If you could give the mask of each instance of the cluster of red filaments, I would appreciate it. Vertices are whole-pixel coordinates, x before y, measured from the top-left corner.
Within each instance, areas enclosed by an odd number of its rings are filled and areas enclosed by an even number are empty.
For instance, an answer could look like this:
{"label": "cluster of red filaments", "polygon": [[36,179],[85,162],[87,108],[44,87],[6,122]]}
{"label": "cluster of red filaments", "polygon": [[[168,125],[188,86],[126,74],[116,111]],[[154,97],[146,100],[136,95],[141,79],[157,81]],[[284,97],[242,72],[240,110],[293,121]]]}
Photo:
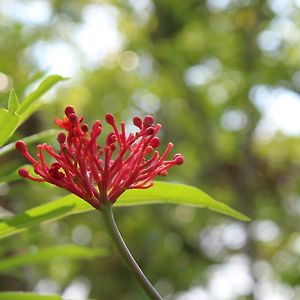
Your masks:
{"label": "cluster of red filaments", "polygon": [[[174,145],[170,142],[162,156],[156,149],[160,144],[160,139],[156,136],[161,127],[160,123],[155,125],[153,116],[146,116],[143,120],[138,117],[133,117],[133,123],[138,129],[138,133],[126,135],[124,121],[118,130],[113,114],[106,114],[105,118],[107,123],[112,127],[112,132],[107,135],[105,146],[97,145],[97,139],[102,131],[102,123],[97,120],[94,124],[90,133],[88,125],[84,123],[84,119],[76,114],[73,107],[67,105],[64,120],[56,119],[56,124],[67,131],[67,135],[62,132],[58,134],[57,139],[60,148],[57,154],[51,145],[41,144],[37,146],[38,153],[36,159],[29,154],[26,144],[22,141],[16,142],[16,149],[31,162],[38,177],[32,176],[24,167],[18,171],[21,176],[37,182],[48,182],[67,190],[85,200],[93,206],[98,209],[107,201],[114,203],[121,194],[127,189],[144,189],[153,186],[152,179],[158,175],[165,176],[169,168],[174,165],[181,165],[185,158],[180,154],[175,154],[172,160],[167,160],[167,156]],[[50,165],[46,162],[44,156],[45,152],[56,161]]]}

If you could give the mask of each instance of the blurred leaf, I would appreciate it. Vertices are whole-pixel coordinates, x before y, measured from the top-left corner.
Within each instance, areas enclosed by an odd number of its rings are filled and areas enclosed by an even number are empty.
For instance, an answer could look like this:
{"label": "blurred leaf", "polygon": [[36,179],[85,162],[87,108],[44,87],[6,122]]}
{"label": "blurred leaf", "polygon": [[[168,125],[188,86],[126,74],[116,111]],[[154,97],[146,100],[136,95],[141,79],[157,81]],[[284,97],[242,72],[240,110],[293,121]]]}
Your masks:
{"label": "blurred leaf", "polygon": [[37,101],[38,101],[41,96],[42,96],[48,91],[56,84],[61,81],[63,81],[67,79],[59,75],[51,75],[44,79],[37,89],[31,93],[21,102],[20,107],[18,113],[20,114],[21,118],[21,122],[24,122],[38,107],[39,106]]}
{"label": "blurred leaf", "polygon": [[9,178],[12,176],[16,176],[16,172],[20,166],[18,161],[17,160],[7,159],[1,159],[2,163],[1,162],[0,175],[0,182],[6,181],[6,177]]}
{"label": "blurred leaf", "polygon": [[[249,221],[249,218],[222,203],[218,202],[197,188],[185,185],[160,182],[155,182],[154,187],[146,190],[129,190],[125,192],[115,204],[115,206],[125,206],[146,204],[165,203],[186,205],[198,207],[206,207],[212,210],[225,214],[243,221]],[[28,227],[44,222],[50,221],[70,215],[84,212],[94,210],[88,203],[74,195],[70,194],[52,202],[30,209],[19,215],[7,220],[0,222],[0,238],[2,238],[15,234],[24,230]]]}
{"label": "blurred leaf", "polygon": [[[58,133],[58,130],[54,129],[50,129],[50,130],[43,131],[39,133],[23,138],[22,139],[26,144],[30,144],[43,140],[43,141],[48,138],[54,136]],[[0,156],[4,155],[11,151],[15,149],[15,142],[13,142],[11,143],[6,145],[0,149]]]}
{"label": "blurred leaf", "polygon": [[66,196],[52,202],[32,208],[10,219],[5,220],[0,223],[0,238],[2,238],[15,234],[24,230],[30,226],[36,225],[43,222],[50,221],[61,218],[65,216],[73,214],[80,213],[93,210],[91,206],[81,199],[71,194]]}
{"label": "blurred leaf", "polygon": [[[19,179],[20,177],[20,175],[18,175],[18,171],[20,167],[18,167],[18,168],[4,175],[0,176],[0,183],[3,182],[8,182],[6,183]],[[28,166],[23,166],[26,167]]]}
{"label": "blurred leaf", "polygon": [[13,89],[11,90],[8,102],[8,110],[4,109],[5,108],[0,109],[0,147],[11,137],[17,128],[19,124],[20,118],[18,114],[15,112],[19,109],[19,104],[17,96]]}
{"label": "blurred leaf", "polygon": [[42,295],[34,293],[22,292],[2,292],[4,293],[0,293],[0,300],[64,300],[58,295]]}
{"label": "blurred leaf", "polygon": [[79,246],[71,245],[64,245],[62,246],[57,246],[41,249],[36,253],[32,253],[5,258],[0,261],[0,272],[11,270],[30,264],[38,264],[49,263],[49,260],[58,256],[67,257],[71,259],[91,259],[98,256],[105,256],[106,252],[104,248],[95,249],[88,247]]}
{"label": "blurred leaf", "polygon": [[2,206],[0,206],[0,220],[3,220],[4,219],[13,217],[15,214],[14,214],[10,211]]}
{"label": "blurred leaf", "polygon": [[18,170],[21,168],[26,168],[29,172],[30,174],[34,175],[34,169],[32,165],[28,165],[26,164],[20,167],[19,165],[16,169],[15,169],[11,171],[6,174],[0,176],[0,183],[3,182],[9,183],[10,182],[21,179],[23,178],[18,174]]}

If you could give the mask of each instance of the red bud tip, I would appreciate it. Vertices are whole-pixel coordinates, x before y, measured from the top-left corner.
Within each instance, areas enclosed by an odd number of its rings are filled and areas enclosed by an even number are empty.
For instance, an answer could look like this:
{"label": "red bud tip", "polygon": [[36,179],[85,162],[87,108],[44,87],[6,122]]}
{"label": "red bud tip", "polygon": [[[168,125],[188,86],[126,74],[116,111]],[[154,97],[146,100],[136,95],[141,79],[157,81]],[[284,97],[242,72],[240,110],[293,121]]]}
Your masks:
{"label": "red bud tip", "polygon": [[21,141],[17,141],[15,145],[16,149],[22,154],[26,153],[27,151],[27,145],[24,143],[26,142],[24,142],[20,140]]}
{"label": "red bud tip", "polygon": [[68,116],[71,114],[75,114],[75,111],[73,107],[71,106],[67,106],[65,109],[65,115]]}
{"label": "red bud tip", "polygon": [[102,128],[101,122],[98,120],[96,121],[95,122],[93,126],[92,133],[93,136],[99,136],[101,134]]}
{"label": "red bud tip", "polygon": [[72,113],[68,115],[68,120],[69,118],[70,123],[74,125],[78,123],[78,118],[76,114],[74,113]]}
{"label": "red bud tip", "polygon": [[143,123],[144,127],[147,128],[153,125],[154,121],[154,118],[152,116],[146,115],[148,116],[145,116]]}
{"label": "red bud tip", "polygon": [[137,116],[133,118],[133,124],[139,128],[141,129],[142,127],[142,120],[138,117]]}
{"label": "red bud tip", "polygon": [[113,126],[114,124],[115,126],[115,119],[113,115],[109,113],[108,112],[105,116],[106,121],[108,124]]}
{"label": "red bud tip", "polygon": [[147,148],[145,150],[146,154],[150,154],[153,150],[153,147],[151,146],[147,146]]}
{"label": "red bud tip", "polygon": [[66,140],[66,135],[62,132],[58,134],[57,139],[57,140],[59,144],[63,144]]}
{"label": "red bud tip", "polygon": [[153,148],[157,148],[160,144],[160,139],[158,137],[154,137],[150,143],[150,144]]}
{"label": "red bud tip", "polygon": [[167,170],[164,170],[160,172],[159,171],[158,175],[163,176],[167,176],[168,172],[167,174]]}
{"label": "red bud tip", "polygon": [[81,129],[84,133],[88,132],[88,128],[89,129],[87,124],[83,124],[81,125]]}
{"label": "red bud tip", "polygon": [[93,126],[94,129],[94,127],[98,127],[102,128],[102,125],[100,121],[98,120],[96,120]]}
{"label": "red bud tip", "polygon": [[18,171],[18,174],[22,177],[27,178],[29,173],[28,174],[28,170],[24,168],[20,168]]}
{"label": "red bud tip", "polygon": [[150,127],[146,129],[145,134],[148,136],[153,134],[154,132],[154,128],[152,127]]}
{"label": "red bud tip", "polygon": [[180,165],[184,163],[184,158],[182,154],[175,154],[173,158],[173,159],[175,163],[175,164]]}

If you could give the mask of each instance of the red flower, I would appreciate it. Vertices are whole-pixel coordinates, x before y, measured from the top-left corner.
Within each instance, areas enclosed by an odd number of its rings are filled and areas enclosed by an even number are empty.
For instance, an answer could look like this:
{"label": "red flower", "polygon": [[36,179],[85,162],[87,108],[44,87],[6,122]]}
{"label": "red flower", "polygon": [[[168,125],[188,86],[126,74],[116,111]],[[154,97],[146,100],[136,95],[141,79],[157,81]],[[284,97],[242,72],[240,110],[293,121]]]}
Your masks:
{"label": "red flower", "polygon": [[[158,175],[165,176],[169,168],[174,165],[181,165],[185,158],[180,154],[175,154],[172,160],[165,160],[173,145],[169,143],[164,153],[160,156],[158,151],[154,150],[160,145],[160,140],[156,136],[161,127],[160,123],[155,126],[153,116],[147,116],[142,120],[138,117],[133,117],[133,123],[140,130],[136,133],[125,134],[125,123],[121,121],[121,130],[117,128],[114,116],[106,113],[106,122],[112,127],[113,131],[107,135],[105,146],[97,145],[97,139],[102,131],[102,123],[97,120],[94,124],[90,135],[88,125],[83,122],[83,117],[78,117],[72,106],[66,106],[64,120],[56,119],[55,123],[68,132],[67,136],[62,132],[58,134],[57,139],[61,149],[56,154],[51,145],[43,144],[37,146],[38,152],[36,160],[28,152],[26,144],[22,141],[16,142],[16,149],[29,160],[34,168],[34,172],[40,177],[33,177],[24,167],[18,171],[21,176],[37,182],[48,182],[67,190],[83,199],[98,209],[107,201],[114,203],[125,190],[134,188],[143,189],[153,186],[152,179]],[[49,166],[44,159],[44,153],[48,153],[56,161]]]}

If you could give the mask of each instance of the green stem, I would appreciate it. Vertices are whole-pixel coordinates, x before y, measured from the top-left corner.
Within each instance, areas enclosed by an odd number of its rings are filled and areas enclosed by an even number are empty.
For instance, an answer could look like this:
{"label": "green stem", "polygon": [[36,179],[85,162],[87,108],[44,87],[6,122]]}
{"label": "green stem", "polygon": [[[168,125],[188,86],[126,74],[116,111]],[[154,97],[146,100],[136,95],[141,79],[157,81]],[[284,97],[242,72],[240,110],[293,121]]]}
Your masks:
{"label": "green stem", "polygon": [[135,278],[147,294],[152,300],[162,300],[162,298],[151,284],[140,268],[128,249],[119,231],[114,218],[112,210],[112,206],[109,202],[108,204],[104,205],[100,210],[104,218],[106,226],[113,241],[115,245],[123,259],[125,263]]}

